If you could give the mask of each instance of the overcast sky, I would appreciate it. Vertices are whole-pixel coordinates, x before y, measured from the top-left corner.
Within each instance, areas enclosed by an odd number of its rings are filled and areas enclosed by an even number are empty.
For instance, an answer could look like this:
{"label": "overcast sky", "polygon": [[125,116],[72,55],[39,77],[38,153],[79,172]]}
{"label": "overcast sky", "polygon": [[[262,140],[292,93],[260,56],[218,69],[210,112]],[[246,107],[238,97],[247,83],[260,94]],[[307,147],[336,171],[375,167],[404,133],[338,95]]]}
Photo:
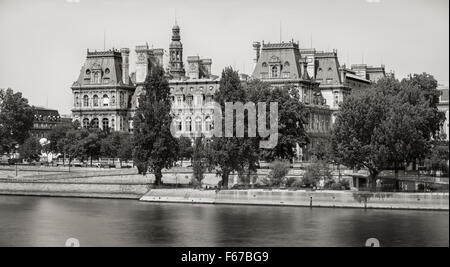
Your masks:
{"label": "overcast sky", "polygon": [[232,66],[244,73],[252,73],[254,53],[252,49],[252,41],[278,42],[281,36],[284,41],[298,40],[301,47],[313,47],[319,50],[337,49],[341,63],[351,64],[364,62],[370,65],[386,64],[386,70],[394,70],[399,79],[410,73],[427,72],[433,74],[441,84],[449,84],[449,0],[218,0],[160,0],[0,0],[0,88],[12,88],[23,92],[33,105],[46,106],[59,109],[61,114],[70,114],[72,99],[70,85],[76,80],[86,56],[86,48],[102,50],[104,46],[104,32],[106,32],[106,49],[128,47],[133,51],[130,68],[134,70],[135,55],[134,46],[147,42],[157,48],[168,49],[171,35],[171,29],[176,17],[180,26],[185,58],[190,54],[213,59],[212,71],[217,75],[226,66]]}

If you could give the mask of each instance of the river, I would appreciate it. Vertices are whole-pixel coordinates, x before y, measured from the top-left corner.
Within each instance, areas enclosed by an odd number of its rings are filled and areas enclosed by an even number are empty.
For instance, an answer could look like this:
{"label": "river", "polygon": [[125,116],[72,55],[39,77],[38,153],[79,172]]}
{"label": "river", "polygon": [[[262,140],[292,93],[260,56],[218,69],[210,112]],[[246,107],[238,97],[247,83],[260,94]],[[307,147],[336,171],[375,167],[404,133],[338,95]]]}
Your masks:
{"label": "river", "polygon": [[363,246],[368,238],[377,238],[382,246],[449,246],[449,212],[430,211],[380,210],[284,207],[165,204],[160,204],[127,200],[6,196],[0,196],[0,246],[64,246],[67,239],[72,238],[78,239],[81,246],[197,246],[201,247],[218,246]]}

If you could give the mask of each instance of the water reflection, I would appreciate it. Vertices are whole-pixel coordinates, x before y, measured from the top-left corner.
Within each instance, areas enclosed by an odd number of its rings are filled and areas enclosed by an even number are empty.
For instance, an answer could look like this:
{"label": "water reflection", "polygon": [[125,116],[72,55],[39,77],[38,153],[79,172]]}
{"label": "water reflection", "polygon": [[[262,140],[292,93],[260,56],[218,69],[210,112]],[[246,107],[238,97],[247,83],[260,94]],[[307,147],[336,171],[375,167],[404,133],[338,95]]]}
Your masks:
{"label": "water reflection", "polygon": [[126,200],[117,200],[0,196],[0,246],[64,246],[66,240],[71,237],[79,239],[82,246],[281,246],[363,246],[368,238],[374,237],[380,240],[382,246],[449,246],[449,212],[373,210],[314,208],[232,206],[157,204]]}

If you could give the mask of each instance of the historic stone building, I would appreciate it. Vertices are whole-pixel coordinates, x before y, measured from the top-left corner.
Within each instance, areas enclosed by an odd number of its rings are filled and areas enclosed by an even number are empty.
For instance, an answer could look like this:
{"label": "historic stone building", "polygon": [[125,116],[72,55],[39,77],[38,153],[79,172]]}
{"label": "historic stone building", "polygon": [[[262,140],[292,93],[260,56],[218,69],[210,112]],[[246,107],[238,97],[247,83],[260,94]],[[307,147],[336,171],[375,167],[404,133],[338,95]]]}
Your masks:
{"label": "historic stone building", "polygon": [[255,42],[253,46],[256,52],[256,65],[252,77],[269,83],[273,86],[281,87],[286,86],[297,88],[301,100],[306,106],[309,112],[308,121],[305,126],[311,141],[306,149],[299,147],[297,157],[301,160],[308,160],[310,156],[309,152],[325,138],[329,135],[332,123],[331,118],[332,113],[321,93],[320,89],[320,85],[308,71],[308,59],[301,55],[298,43],[292,41],[287,43],[264,43]]}
{"label": "historic stone building", "polygon": [[131,110],[131,100],[135,92],[136,86],[132,82],[129,75],[129,49],[125,48],[119,51],[114,49],[113,50],[97,52],[88,50],[86,60],[81,69],[78,79],[73,84],[71,88],[73,93],[73,101],[72,117],[74,121],[78,121],[82,127],[91,127],[105,129],[109,129],[113,131],[127,131],[131,128],[129,122],[132,115]]}
{"label": "historic stone building", "polygon": [[349,68],[340,64],[337,51],[326,52],[317,50],[313,48],[306,49],[300,48],[298,43],[291,41],[290,42],[274,43],[254,42],[253,47],[256,54],[256,65],[252,77],[265,81],[274,86],[295,86],[299,91],[303,101],[311,112],[308,119],[307,130],[312,140],[310,145],[302,153],[298,158],[309,159],[308,152],[324,138],[328,135],[340,105],[351,92],[357,90],[363,90],[381,78],[386,77],[385,66],[373,67],[362,64],[358,65],[353,65]]}
{"label": "historic stone building", "polygon": [[71,119],[60,115],[58,110],[41,107],[33,107],[34,118],[33,125],[31,132],[31,136],[40,139],[44,138],[48,138],[48,135],[52,128],[58,125],[65,125],[63,124],[70,125],[71,123]]}
{"label": "historic stone building", "polygon": [[207,104],[213,100],[214,93],[219,89],[219,77],[211,74],[212,59],[203,59],[198,56],[187,56],[187,71],[184,67],[183,56],[183,46],[181,42],[179,25],[175,25],[172,30],[172,41],[169,47],[169,61],[167,73],[169,74],[169,82],[172,98],[172,108],[175,118],[175,122],[177,133],[192,137],[196,134],[202,133],[207,137],[211,135],[211,131],[213,127],[212,109],[207,109]]}
{"label": "historic stone building", "polygon": [[[98,51],[87,51],[86,61],[82,67],[78,78],[71,87],[73,94],[73,103],[72,116],[74,121],[78,121],[82,127],[91,127],[103,129],[107,128],[113,131],[133,131],[133,117],[138,104],[139,95],[143,93],[143,85],[150,69],[156,65],[164,66],[163,57],[165,52],[162,48],[152,49],[147,44],[136,46],[135,51],[137,56],[136,65],[136,73],[129,73],[129,57],[130,51],[127,47],[120,50]],[[202,59],[197,56],[191,56],[187,58],[187,71],[185,70],[183,58],[183,46],[181,42],[180,27],[176,24],[172,30],[172,38],[169,47],[169,60],[166,73],[169,81],[173,104],[173,112],[176,118],[178,132],[189,135],[199,131],[208,135],[212,127],[212,110],[204,109],[204,104],[212,101],[214,93],[219,89],[219,77],[211,74],[212,59]]]}

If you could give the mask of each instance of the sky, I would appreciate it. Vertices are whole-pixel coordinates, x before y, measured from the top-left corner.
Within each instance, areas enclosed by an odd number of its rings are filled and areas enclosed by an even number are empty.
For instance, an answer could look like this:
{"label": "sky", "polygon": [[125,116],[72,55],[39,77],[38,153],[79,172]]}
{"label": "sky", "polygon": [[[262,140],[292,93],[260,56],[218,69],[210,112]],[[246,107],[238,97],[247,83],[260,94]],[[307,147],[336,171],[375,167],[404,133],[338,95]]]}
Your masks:
{"label": "sky", "polygon": [[32,105],[58,109],[61,114],[69,114],[73,102],[70,87],[77,78],[86,57],[86,49],[98,50],[127,47],[131,49],[130,64],[131,72],[135,67],[135,46],[147,43],[151,46],[168,50],[171,36],[171,29],[176,19],[181,29],[181,36],[184,47],[184,61],[189,54],[213,59],[212,70],[213,74],[219,75],[224,67],[231,66],[243,73],[252,74],[255,56],[252,46],[253,41],[277,42],[294,40],[299,42],[302,48],[314,47],[318,50],[330,50],[337,49],[341,64],[352,64],[365,63],[369,65],[385,64],[387,71],[394,70],[398,79],[410,74],[426,72],[434,75],[440,84],[449,85],[449,0],[216,0],[58,0],[0,0],[0,88],[10,88],[22,92]]}

